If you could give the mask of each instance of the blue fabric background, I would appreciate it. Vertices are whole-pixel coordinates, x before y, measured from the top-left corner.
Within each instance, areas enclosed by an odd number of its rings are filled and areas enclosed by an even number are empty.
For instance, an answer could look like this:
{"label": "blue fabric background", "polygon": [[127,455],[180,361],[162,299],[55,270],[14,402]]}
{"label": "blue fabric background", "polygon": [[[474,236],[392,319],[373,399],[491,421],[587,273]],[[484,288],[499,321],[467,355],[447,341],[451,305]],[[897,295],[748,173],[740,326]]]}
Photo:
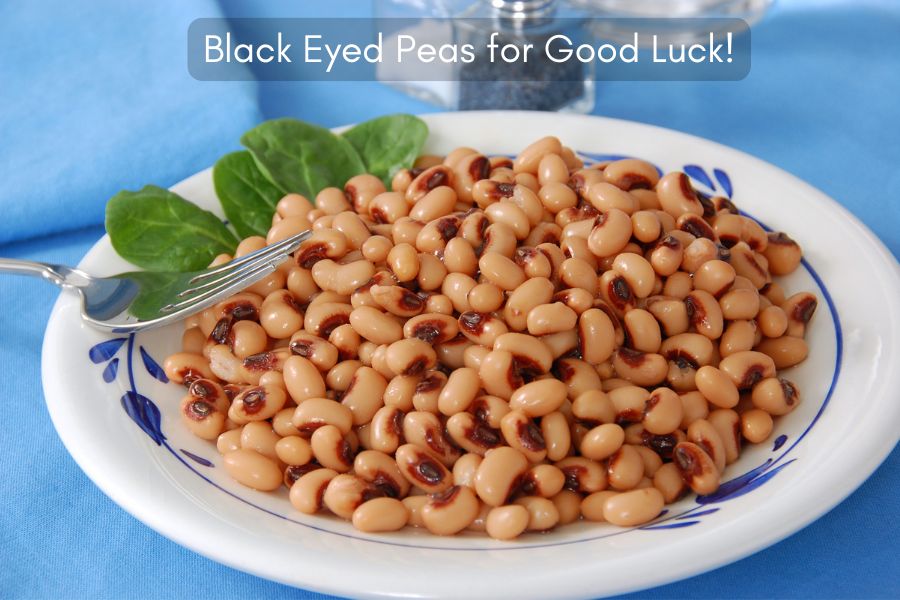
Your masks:
{"label": "blue fabric background", "polygon": [[[116,2],[0,4],[0,245],[0,256],[75,263],[100,236],[104,200],[118,189],[150,183],[169,185],[209,164],[236,145],[240,132],[258,119],[257,102],[264,118],[289,115],[332,126],[389,112],[434,110],[377,84],[325,83],[205,84],[189,79],[183,63],[186,25],[197,16],[218,16],[220,9],[210,0],[126,8]],[[784,1],[754,30],[752,71],[739,83],[611,83],[600,86],[596,113],[649,122],[707,137],[750,152],[804,178],[847,206],[883,239],[895,256],[900,255],[900,203],[895,196],[900,178],[900,2]],[[0,428],[0,598],[316,598],[321,596],[275,584],[221,566],[167,541],[117,507],[86,478],[61,446],[42,402],[39,367],[43,330],[57,291],[37,280],[0,278],[0,400],[4,406]],[[749,558],[698,577],[629,596],[635,598],[900,597],[899,451],[895,450],[870,480],[828,515],[786,540]],[[368,15],[368,3],[355,0],[310,0],[306,2],[226,0],[222,5],[227,16]]]}

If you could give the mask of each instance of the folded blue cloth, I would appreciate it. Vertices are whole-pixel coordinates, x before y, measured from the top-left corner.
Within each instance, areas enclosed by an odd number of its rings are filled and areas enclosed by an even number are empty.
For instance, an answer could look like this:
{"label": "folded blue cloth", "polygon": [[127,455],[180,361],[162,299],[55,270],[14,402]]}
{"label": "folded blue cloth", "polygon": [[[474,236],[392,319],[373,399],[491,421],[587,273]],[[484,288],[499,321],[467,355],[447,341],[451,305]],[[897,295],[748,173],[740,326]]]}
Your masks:
{"label": "folded blue cloth", "polygon": [[167,186],[213,163],[220,156],[237,147],[240,134],[259,120],[255,84],[248,82],[195,82],[186,69],[186,31],[191,21],[199,16],[222,17],[216,1],[139,3],[102,0],[91,2],[40,1],[36,2],[0,2],[0,150],[0,207],[3,223],[0,227],[0,243],[103,222],[105,201],[121,189],[132,189],[151,183]]}

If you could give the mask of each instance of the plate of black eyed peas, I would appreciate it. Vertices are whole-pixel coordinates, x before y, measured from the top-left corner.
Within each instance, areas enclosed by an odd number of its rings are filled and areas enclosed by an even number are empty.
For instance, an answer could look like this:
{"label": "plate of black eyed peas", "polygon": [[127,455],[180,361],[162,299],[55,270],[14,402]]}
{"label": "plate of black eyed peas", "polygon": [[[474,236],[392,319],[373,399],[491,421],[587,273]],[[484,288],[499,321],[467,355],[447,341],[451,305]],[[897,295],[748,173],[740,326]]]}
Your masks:
{"label": "plate of black eyed peas", "polygon": [[[537,597],[583,598],[623,593],[681,579],[740,559],[791,535],[838,504],[870,475],[897,443],[900,406],[892,395],[900,384],[900,267],[882,243],[846,210],[811,186],[763,161],[704,139],[634,122],[587,116],[516,112],[471,112],[417,117],[397,114],[333,131],[290,119],[264,122],[241,137],[244,148],[167,190],[151,187],[113,197],[107,231],[79,266],[100,275],[132,270],[191,271],[226,263],[305,231],[312,232],[289,259],[251,286],[179,323],[138,333],[102,334],[80,321],[78,299],[63,293],[52,312],[44,345],[43,378],[49,412],[62,440],[83,471],[121,507],[173,541],[224,564],[289,585],[350,597]],[[158,250],[133,242],[162,222]],[[168,224],[150,195],[180,217]]]}

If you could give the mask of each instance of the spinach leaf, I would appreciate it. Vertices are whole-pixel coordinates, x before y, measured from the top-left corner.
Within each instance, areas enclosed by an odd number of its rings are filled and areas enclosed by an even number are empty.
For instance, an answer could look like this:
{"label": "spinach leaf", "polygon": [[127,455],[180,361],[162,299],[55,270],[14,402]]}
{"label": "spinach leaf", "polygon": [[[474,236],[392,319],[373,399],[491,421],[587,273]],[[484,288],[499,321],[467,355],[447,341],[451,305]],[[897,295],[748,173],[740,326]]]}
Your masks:
{"label": "spinach leaf", "polygon": [[109,200],[106,207],[106,229],[110,236],[114,248],[121,257],[138,266],[151,271],[186,271],[204,269],[218,253],[231,253],[239,242],[232,232],[212,213],[202,209],[173,193],[156,186],[149,185],[136,192],[122,191]]}
{"label": "spinach leaf", "polygon": [[321,189],[332,186],[342,187],[350,177],[365,172],[365,165],[351,144],[346,139],[332,134],[329,130],[293,119],[283,118],[264,122],[244,134],[240,142],[250,150],[258,166],[268,179],[284,192],[297,192],[312,200]]}
{"label": "spinach leaf", "polygon": [[419,155],[428,135],[428,127],[420,118],[405,113],[380,117],[360,124],[342,134],[353,146],[364,161],[367,171],[381,178],[389,190],[392,177],[398,170],[411,167],[415,160]]}
{"label": "spinach leaf", "polygon": [[272,224],[272,219],[277,203],[284,194],[262,174],[249,151],[241,151],[228,154],[218,160],[213,169],[213,179],[216,193],[226,216],[241,238],[256,235],[265,237]]}
{"label": "spinach leaf", "polygon": [[140,319],[149,320],[160,316],[160,309],[168,304],[178,301],[178,293],[190,287],[189,281],[201,271],[191,271],[182,273],[141,271],[137,272],[126,273],[120,276],[138,282],[138,288],[129,310],[132,315]]}

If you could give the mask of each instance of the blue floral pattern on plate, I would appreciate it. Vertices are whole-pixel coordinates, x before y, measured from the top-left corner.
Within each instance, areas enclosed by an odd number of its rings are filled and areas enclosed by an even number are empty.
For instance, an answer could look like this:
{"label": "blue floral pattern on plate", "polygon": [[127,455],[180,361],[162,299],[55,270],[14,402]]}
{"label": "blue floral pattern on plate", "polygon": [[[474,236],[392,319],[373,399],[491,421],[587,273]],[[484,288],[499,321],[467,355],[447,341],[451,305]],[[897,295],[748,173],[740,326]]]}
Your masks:
{"label": "blue floral pattern on plate", "polygon": [[[718,512],[721,508],[713,506],[745,495],[759,488],[798,459],[784,460],[816,424],[832,397],[841,369],[843,349],[843,336],[836,308],[830,293],[813,267],[804,258],[801,264],[808,271],[823,295],[834,323],[836,339],[836,362],[830,386],[817,412],[807,427],[783,452],[741,475],[722,483],[715,493],[695,497],[695,507],[672,515],[667,508],[652,523],[585,539],[544,544],[543,546],[564,545],[611,537],[638,530],[644,531],[681,529],[701,523],[701,518]],[[412,544],[368,538],[340,533],[298,521],[288,516],[274,512],[238,495],[214,482],[185,459],[207,468],[215,466],[211,461],[192,451],[172,448],[162,430],[160,410],[152,400],[138,391],[134,373],[136,336],[132,335],[109,339],[92,346],[88,353],[90,361],[97,365],[105,365],[100,375],[106,383],[113,383],[119,375],[120,353],[125,347],[124,363],[127,369],[128,388],[121,400],[123,409],[130,419],[158,446],[163,447],[189,469],[206,481],[235,499],[269,514],[304,526],[338,535],[391,545],[432,548],[426,544]],[[733,194],[732,180],[723,169],[713,168],[711,178],[705,169],[698,165],[683,165],[682,170],[698,184],[713,194],[721,192],[730,199]],[[143,346],[138,346],[140,363],[151,377],[164,383],[169,382],[163,369]],[[579,152],[589,163],[630,158],[623,155]],[[782,449],[788,441],[787,435],[780,435],[773,442],[772,453]],[[500,548],[507,550],[541,547],[529,545]],[[763,223],[742,211],[744,215],[755,219],[767,232],[772,230]],[[439,548],[445,550],[478,550],[475,548]],[[661,175],[663,170],[656,166]]]}

